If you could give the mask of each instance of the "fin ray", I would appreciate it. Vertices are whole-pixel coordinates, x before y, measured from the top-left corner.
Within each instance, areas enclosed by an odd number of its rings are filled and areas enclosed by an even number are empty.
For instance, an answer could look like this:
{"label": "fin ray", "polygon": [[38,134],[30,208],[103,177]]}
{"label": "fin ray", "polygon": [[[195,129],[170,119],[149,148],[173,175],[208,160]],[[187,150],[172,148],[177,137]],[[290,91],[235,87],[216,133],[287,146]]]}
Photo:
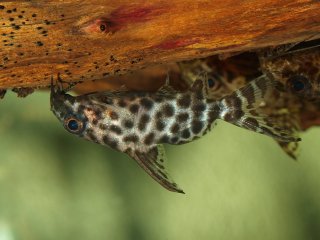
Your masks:
{"label": "fin ray", "polygon": [[180,193],[184,193],[172,179],[169,174],[165,165],[166,163],[166,156],[163,145],[157,145],[142,151],[140,151],[135,149],[127,153],[131,156],[131,157],[135,159],[138,164],[155,180],[165,188],[171,191]]}
{"label": "fin ray", "polygon": [[158,93],[163,94],[169,94],[176,93],[176,91],[170,84],[169,72],[168,74],[167,72],[166,81],[165,79],[165,84],[161,87],[158,89]]}

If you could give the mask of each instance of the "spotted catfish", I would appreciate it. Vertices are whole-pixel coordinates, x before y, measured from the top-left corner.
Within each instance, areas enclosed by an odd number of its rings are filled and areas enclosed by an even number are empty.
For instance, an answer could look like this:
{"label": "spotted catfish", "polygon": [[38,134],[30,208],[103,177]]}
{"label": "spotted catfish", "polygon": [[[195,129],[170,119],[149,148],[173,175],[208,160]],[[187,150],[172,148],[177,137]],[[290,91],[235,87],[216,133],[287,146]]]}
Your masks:
{"label": "spotted catfish", "polygon": [[[193,60],[189,61],[179,62],[180,72],[182,77],[188,84],[192,84],[196,80],[199,73],[206,72],[208,76],[209,96],[213,99],[220,99],[230,94],[240,88],[244,86],[251,81],[262,74],[258,67],[260,67],[259,60],[256,54],[250,53],[243,53],[243,54],[231,57],[222,61],[216,56]],[[296,134],[301,131],[301,114],[302,102],[293,94],[289,92],[281,92],[275,89],[270,89],[268,92],[268,96],[264,98],[257,109],[260,114],[269,115],[278,126],[286,129],[293,134]],[[298,149],[298,142],[288,142],[278,141],[278,143],[287,154],[294,159],[297,159]]]}
{"label": "spotted catfish", "polygon": [[266,90],[273,84],[262,77],[257,79],[246,86],[218,101],[213,100],[208,97],[207,77],[203,75],[195,82],[188,91],[180,92],[175,91],[167,84],[156,92],[148,92],[118,91],[86,94],[74,97],[65,93],[61,87],[51,86],[51,110],[61,122],[67,131],[93,142],[108,146],[129,155],[152,177],[168,190],[184,193],[170,177],[165,166],[166,156],[162,144],[181,144],[190,142],[202,136],[209,131],[212,124],[215,120],[220,119],[244,128],[260,133],[265,134],[282,141],[298,141],[299,139],[287,132],[274,126],[268,119],[257,114],[254,107],[254,103],[264,97]]}

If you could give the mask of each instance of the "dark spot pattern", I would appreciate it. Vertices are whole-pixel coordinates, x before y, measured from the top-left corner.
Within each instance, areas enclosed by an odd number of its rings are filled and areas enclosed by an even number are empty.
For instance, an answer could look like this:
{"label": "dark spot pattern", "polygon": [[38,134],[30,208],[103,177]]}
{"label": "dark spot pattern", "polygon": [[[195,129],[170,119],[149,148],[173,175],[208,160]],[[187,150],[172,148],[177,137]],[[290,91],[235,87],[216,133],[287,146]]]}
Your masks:
{"label": "dark spot pattern", "polygon": [[123,124],[125,128],[129,129],[133,128],[134,124],[133,121],[129,120],[124,120]]}
{"label": "dark spot pattern", "polygon": [[189,115],[186,111],[185,113],[180,113],[176,116],[178,117],[176,118],[179,123],[185,122],[189,119]]}
{"label": "dark spot pattern", "polygon": [[129,111],[134,114],[138,113],[139,109],[139,105],[135,104],[132,104],[131,106],[130,104]]}
{"label": "dark spot pattern", "polygon": [[163,131],[165,127],[165,126],[164,122],[160,119],[157,119],[156,122],[156,129],[159,131]]}
{"label": "dark spot pattern", "polygon": [[148,98],[142,98],[140,101],[140,103],[144,108],[148,110],[152,109],[153,105],[153,101],[152,101]]}
{"label": "dark spot pattern", "polygon": [[183,130],[182,134],[182,138],[187,139],[189,139],[191,135],[189,129],[184,129],[186,130]]}
{"label": "dark spot pattern", "polygon": [[156,120],[157,119],[162,118],[163,114],[162,111],[158,111],[155,115]]}
{"label": "dark spot pattern", "polygon": [[174,107],[170,104],[166,104],[162,107],[162,111],[165,117],[172,117],[174,114]]}
{"label": "dark spot pattern", "polygon": [[197,135],[198,134],[200,133],[203,127],[203,123],[202,122],[198,120],[194,120],[193,122],[192,120],[192,126],[191,128],[193,133]]}
{"label": "dark spot pattern", "polygon": [[113,120],[118,120],[119,119],[119,115],[114,111],[111,111],[109,114],[110,118]]}
{"label": "dark spot pattern", "polygon": [[122,131],[120,127],[115,125],[111,125],[109,129],[110,131],[116,133],[117,135],[121,135],[122,133]]}
{"label": "dark spot pattern", "polygon": [[116,140],[109,137],[107,136],[109,135],[105,135],[104,137],[103,135],[103,139],[102,137],[104,143],[112,148],[116,149],[118,145],[118,142]]}
{"label": "dark spot pattern", "polygon": [[146,127],[146,126],[150,120],[151,120],[149,115],[147,114],[143,114],[139,120],[138,127],[138,128],[140,131],[144,131]]}
{"label": "dark spot pattern", "polygon": [[144,140],[144,144],[149,145],[151,145],[153,142],[155,137],[155,133],[152,132],[147,135],[146,136]]}
{"label": "dark spot pattern", "polygon": [[177,134],[179,132],[180,128],[179,124],[177,123],[175,123],[175,125],[174,123],[170,129],[171,133],[173,134]]}
{"label": "dark spot pattern", "polygon": [[179,98],[178,98],[177,102],[178,106],[182,108],[186,108],[190,107],[191,102],[191,98],[190,94],[184,94]]}
{"label": "dark spot pattern", "polygon": [[162,136],[160,139],[160,143],[169,143],[169,137],[166,135]]}
{"label": "dark spot pattern", "polygon": [[170,139],[170,141],[172,144],[176,144],[179,140],[179,138],[178,137],[174,137]]}
{"label": "dark spot pattern", "polygon": [[123,141],[128,143],[129,142],[137,143],[139,139],[138,136],[134,134],[132,134],[125,136],[123,139]]}
{"label": "dark spot pattern", "polygon": [[197,113],[202,112],[206,110],[206,105],[203,103],[198,103],[192,106],[192,111],[197,112]]}
{"label": "dark spot pattern", "polygon": [[96,118],[100,119],[102,116],[102,111],[98,108],[96,108],[93,110],[96,117]]}

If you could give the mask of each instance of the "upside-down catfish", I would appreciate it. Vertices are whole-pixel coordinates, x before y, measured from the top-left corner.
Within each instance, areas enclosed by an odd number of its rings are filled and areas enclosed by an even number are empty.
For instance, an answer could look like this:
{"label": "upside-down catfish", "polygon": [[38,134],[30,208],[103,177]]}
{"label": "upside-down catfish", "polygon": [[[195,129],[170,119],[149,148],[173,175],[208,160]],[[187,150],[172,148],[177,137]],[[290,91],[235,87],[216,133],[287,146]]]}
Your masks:
{"label": "upside-down catfish", "polygon": [[220,100],[212,100],[208,94],[208,83],[206,75],[200,75],[188,91],[181,92],[175,91],[169,86],[168,82],[156,92],[114,91],[98,93],[92,93],[74,97],[66,93],[61,87],[51,85],[51,109],[56,116],[70,133],[74,134],[93,142],[109,146],[130,156],[152,177],[168,190],[183,193],[183,192],[171,178],[168,173],[165,166],[166,157],[162,143],[181,144],[190,142],[206,134],[214,121],[220,119],[249,130],[264,134],[285,142],[292,141],[299,141],[299,139],[282,129],[277,127],[265,116],[259,115],[255,110],[255,103],[263,98],[268,88],[272,87],[272,82],[263,76],[251,82],[244,87],[225,97]]}

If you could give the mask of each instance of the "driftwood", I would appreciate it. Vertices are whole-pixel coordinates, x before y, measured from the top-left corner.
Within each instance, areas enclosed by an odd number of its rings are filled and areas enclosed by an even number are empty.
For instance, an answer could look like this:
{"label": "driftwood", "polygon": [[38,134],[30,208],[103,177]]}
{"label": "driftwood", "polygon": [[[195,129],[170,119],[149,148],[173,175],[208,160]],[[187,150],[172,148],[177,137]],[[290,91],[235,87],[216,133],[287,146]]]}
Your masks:
{"label": "driftwood", "polygon": [[205,1],[183,0],[159,1],[100,0],[84,1],[80,0],[50,1],[41,0],[37,1],[0,1],[0,88],[29,87],[39,87],[49,85],[51,76],[56,77],[59,72],[63,80],[67,81],[92,80],[106,78],[111,75],[123,74],[141,68],[156,64],[160,64],[224,53],[245,51],[273,45],[305,40],[316,36],[320,31],[320,2],[315,0],[253,0],[249,1],[227,0],[211,0]]}

